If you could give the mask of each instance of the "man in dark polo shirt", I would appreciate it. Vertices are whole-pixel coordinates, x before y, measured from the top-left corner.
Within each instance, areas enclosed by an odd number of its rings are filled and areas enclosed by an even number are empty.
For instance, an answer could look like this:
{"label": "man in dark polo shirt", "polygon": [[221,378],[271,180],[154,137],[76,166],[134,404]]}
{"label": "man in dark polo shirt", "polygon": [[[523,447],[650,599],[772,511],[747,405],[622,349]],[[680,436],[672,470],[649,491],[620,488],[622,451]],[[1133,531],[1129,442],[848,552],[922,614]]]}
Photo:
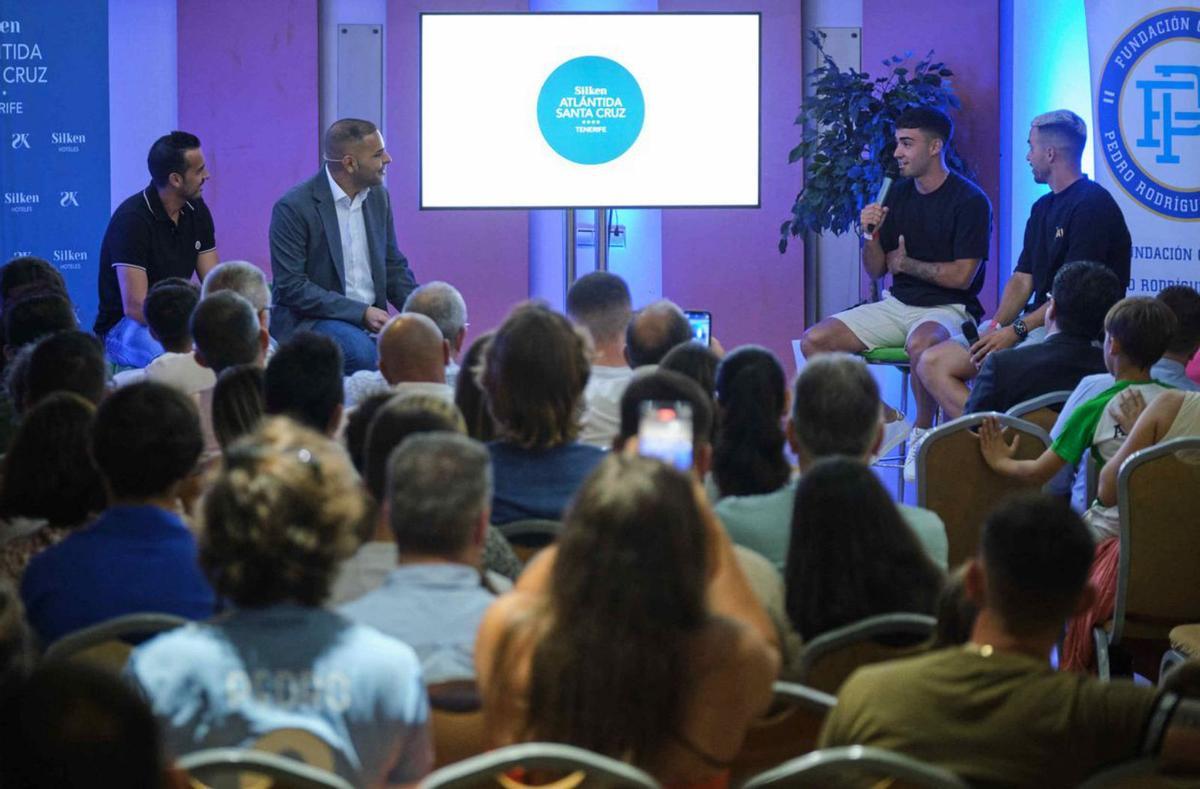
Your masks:
{"label": "man in dark polo shirt", "polygon": [[200,195],[209,176],[197,136],[177,130],[158,139],[149,150],[148,167],[153,180],[147,187],[125,200],[112,216],[101,246],[99,276],[99,310],[93,331],[104,340],[108,359],[122,366],[142,368],[164,351],[149,333],[143,313],[143,304],[150,286],[172,276],[190,280],[194,272],[202,279],[218,263],[213,218]]}
{"label": "man in dark polo shirt", "polygon": [[1055,276],[1066,262],[1095,261],[1111,269],[1120,281],[1123,292],[1130,278],[1131,238],[1121,210],[1109,193],[1082,173],[1081,160],[1087,137],[1086,123],[1070,110],[1057,110],[1034,117],[1030,130],[1027,157],[1035,182],[1049,185],[1052,191],[1035,201],[1025,230],[1023,250],[993,318],[981,329],[979,341],[970,346],[960,338],[927,351],[916,373],[941,406],[948,419],[961,415],[969,393],[967,382],[976,376],[987,355],[1008,348],[1027,339],[1040,340],[1044,335],[1048,297]]}
{"label": "man in dark polo shirt", "polygon": [[[897,118],[895,157],[903,177],[889,192],[883,205],[872,203],[863,208],[859,220],[864,231],[875,228],[863,247],[863,265],[872,280],[892,273],[892,286],[882,300],[845,310],[810,327],[801,340],[804,356],[833,351],[857,353],[881,347],[905,346],[914,370],[927,350],[958,333],[964,320],[978,321],[984,313],[977,297],[983,284],[991,230],[991,203],[977,185],[946,167],[945,150],[954,130],[947,115],[932,107],[912,107]],[[910,377],[917,409],[913,438],[931,426],[937,405],[916,376]],[[907,422],[889,408],[882,454],[905,438]]]}

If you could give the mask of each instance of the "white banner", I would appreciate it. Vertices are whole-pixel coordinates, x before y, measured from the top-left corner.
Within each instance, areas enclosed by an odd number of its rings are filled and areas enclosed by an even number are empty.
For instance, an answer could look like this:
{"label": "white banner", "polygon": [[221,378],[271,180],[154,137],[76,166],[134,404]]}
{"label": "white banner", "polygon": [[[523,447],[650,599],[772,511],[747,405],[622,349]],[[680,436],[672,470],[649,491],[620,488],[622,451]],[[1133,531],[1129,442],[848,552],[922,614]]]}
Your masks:
{"label": "white banner", "polygon": [[1171,284],[1186,284],[1200,290],[1200,6],[1149,0],[1085,0],[1093,105],[1092,123],[1097,181],[1108,189],[1123,210],[1134,243],[1129,294],[1152,295]]}

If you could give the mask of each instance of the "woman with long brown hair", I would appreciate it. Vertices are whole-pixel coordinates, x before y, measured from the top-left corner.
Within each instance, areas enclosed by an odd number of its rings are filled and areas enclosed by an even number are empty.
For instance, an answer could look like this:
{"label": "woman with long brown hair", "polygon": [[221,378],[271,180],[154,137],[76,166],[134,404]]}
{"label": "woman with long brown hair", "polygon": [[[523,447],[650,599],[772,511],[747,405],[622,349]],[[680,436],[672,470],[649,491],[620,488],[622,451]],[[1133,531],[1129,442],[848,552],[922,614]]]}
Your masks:
{"label": "woman with long brown hair", "polygon": [[486,614],[476,646],[476,665],[490,728],[499,743],[534,740],[568,743],[628,761],[674,786],[723,786],[727,765],[738,752],[748,724],[768,706],[778,663],[775,653],[754,626],[713,612],[706,597],[728,544],[694,480],[656,460],[618,455],[607,458],[583,485],[566,514],[564,532],[553,554],[531,573],[546,580],[542,590],[521,589],[500,599]]}

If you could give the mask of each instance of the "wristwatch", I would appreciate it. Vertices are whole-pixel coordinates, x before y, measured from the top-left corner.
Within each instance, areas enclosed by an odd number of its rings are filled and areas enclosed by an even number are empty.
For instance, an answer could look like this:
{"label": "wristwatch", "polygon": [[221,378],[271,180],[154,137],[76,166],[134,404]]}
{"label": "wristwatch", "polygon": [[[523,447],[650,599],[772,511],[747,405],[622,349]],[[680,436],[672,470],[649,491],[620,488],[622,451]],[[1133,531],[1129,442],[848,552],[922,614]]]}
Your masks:
{"label": "wristwatch", "polygon": [[1020,341],[1024,341],[1029,334],[1029,330],[1022,318],[1017,318],[1011,325]]}

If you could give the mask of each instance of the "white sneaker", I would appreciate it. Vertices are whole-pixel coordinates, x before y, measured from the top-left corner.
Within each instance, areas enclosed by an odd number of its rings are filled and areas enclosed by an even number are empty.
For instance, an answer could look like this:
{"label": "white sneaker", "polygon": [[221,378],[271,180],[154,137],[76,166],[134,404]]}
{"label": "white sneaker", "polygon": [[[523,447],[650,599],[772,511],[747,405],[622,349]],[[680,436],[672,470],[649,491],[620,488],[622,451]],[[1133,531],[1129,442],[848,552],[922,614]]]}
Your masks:
{"label": "white sneaker", "polygon": [[885,457],[905,440],[913,429],[912,424],[900,412],[895,412],[899,419],[884,423],[884,433],[882,442],[876,455],[876,459]]}
{"label": "white sneaker", "polygon": [[917,458],[920,447],[930,430],[927,428],[913,427],[909,435],[909,440],[904,467],[904,479],[908,482],[916,482],[917,473]]}

